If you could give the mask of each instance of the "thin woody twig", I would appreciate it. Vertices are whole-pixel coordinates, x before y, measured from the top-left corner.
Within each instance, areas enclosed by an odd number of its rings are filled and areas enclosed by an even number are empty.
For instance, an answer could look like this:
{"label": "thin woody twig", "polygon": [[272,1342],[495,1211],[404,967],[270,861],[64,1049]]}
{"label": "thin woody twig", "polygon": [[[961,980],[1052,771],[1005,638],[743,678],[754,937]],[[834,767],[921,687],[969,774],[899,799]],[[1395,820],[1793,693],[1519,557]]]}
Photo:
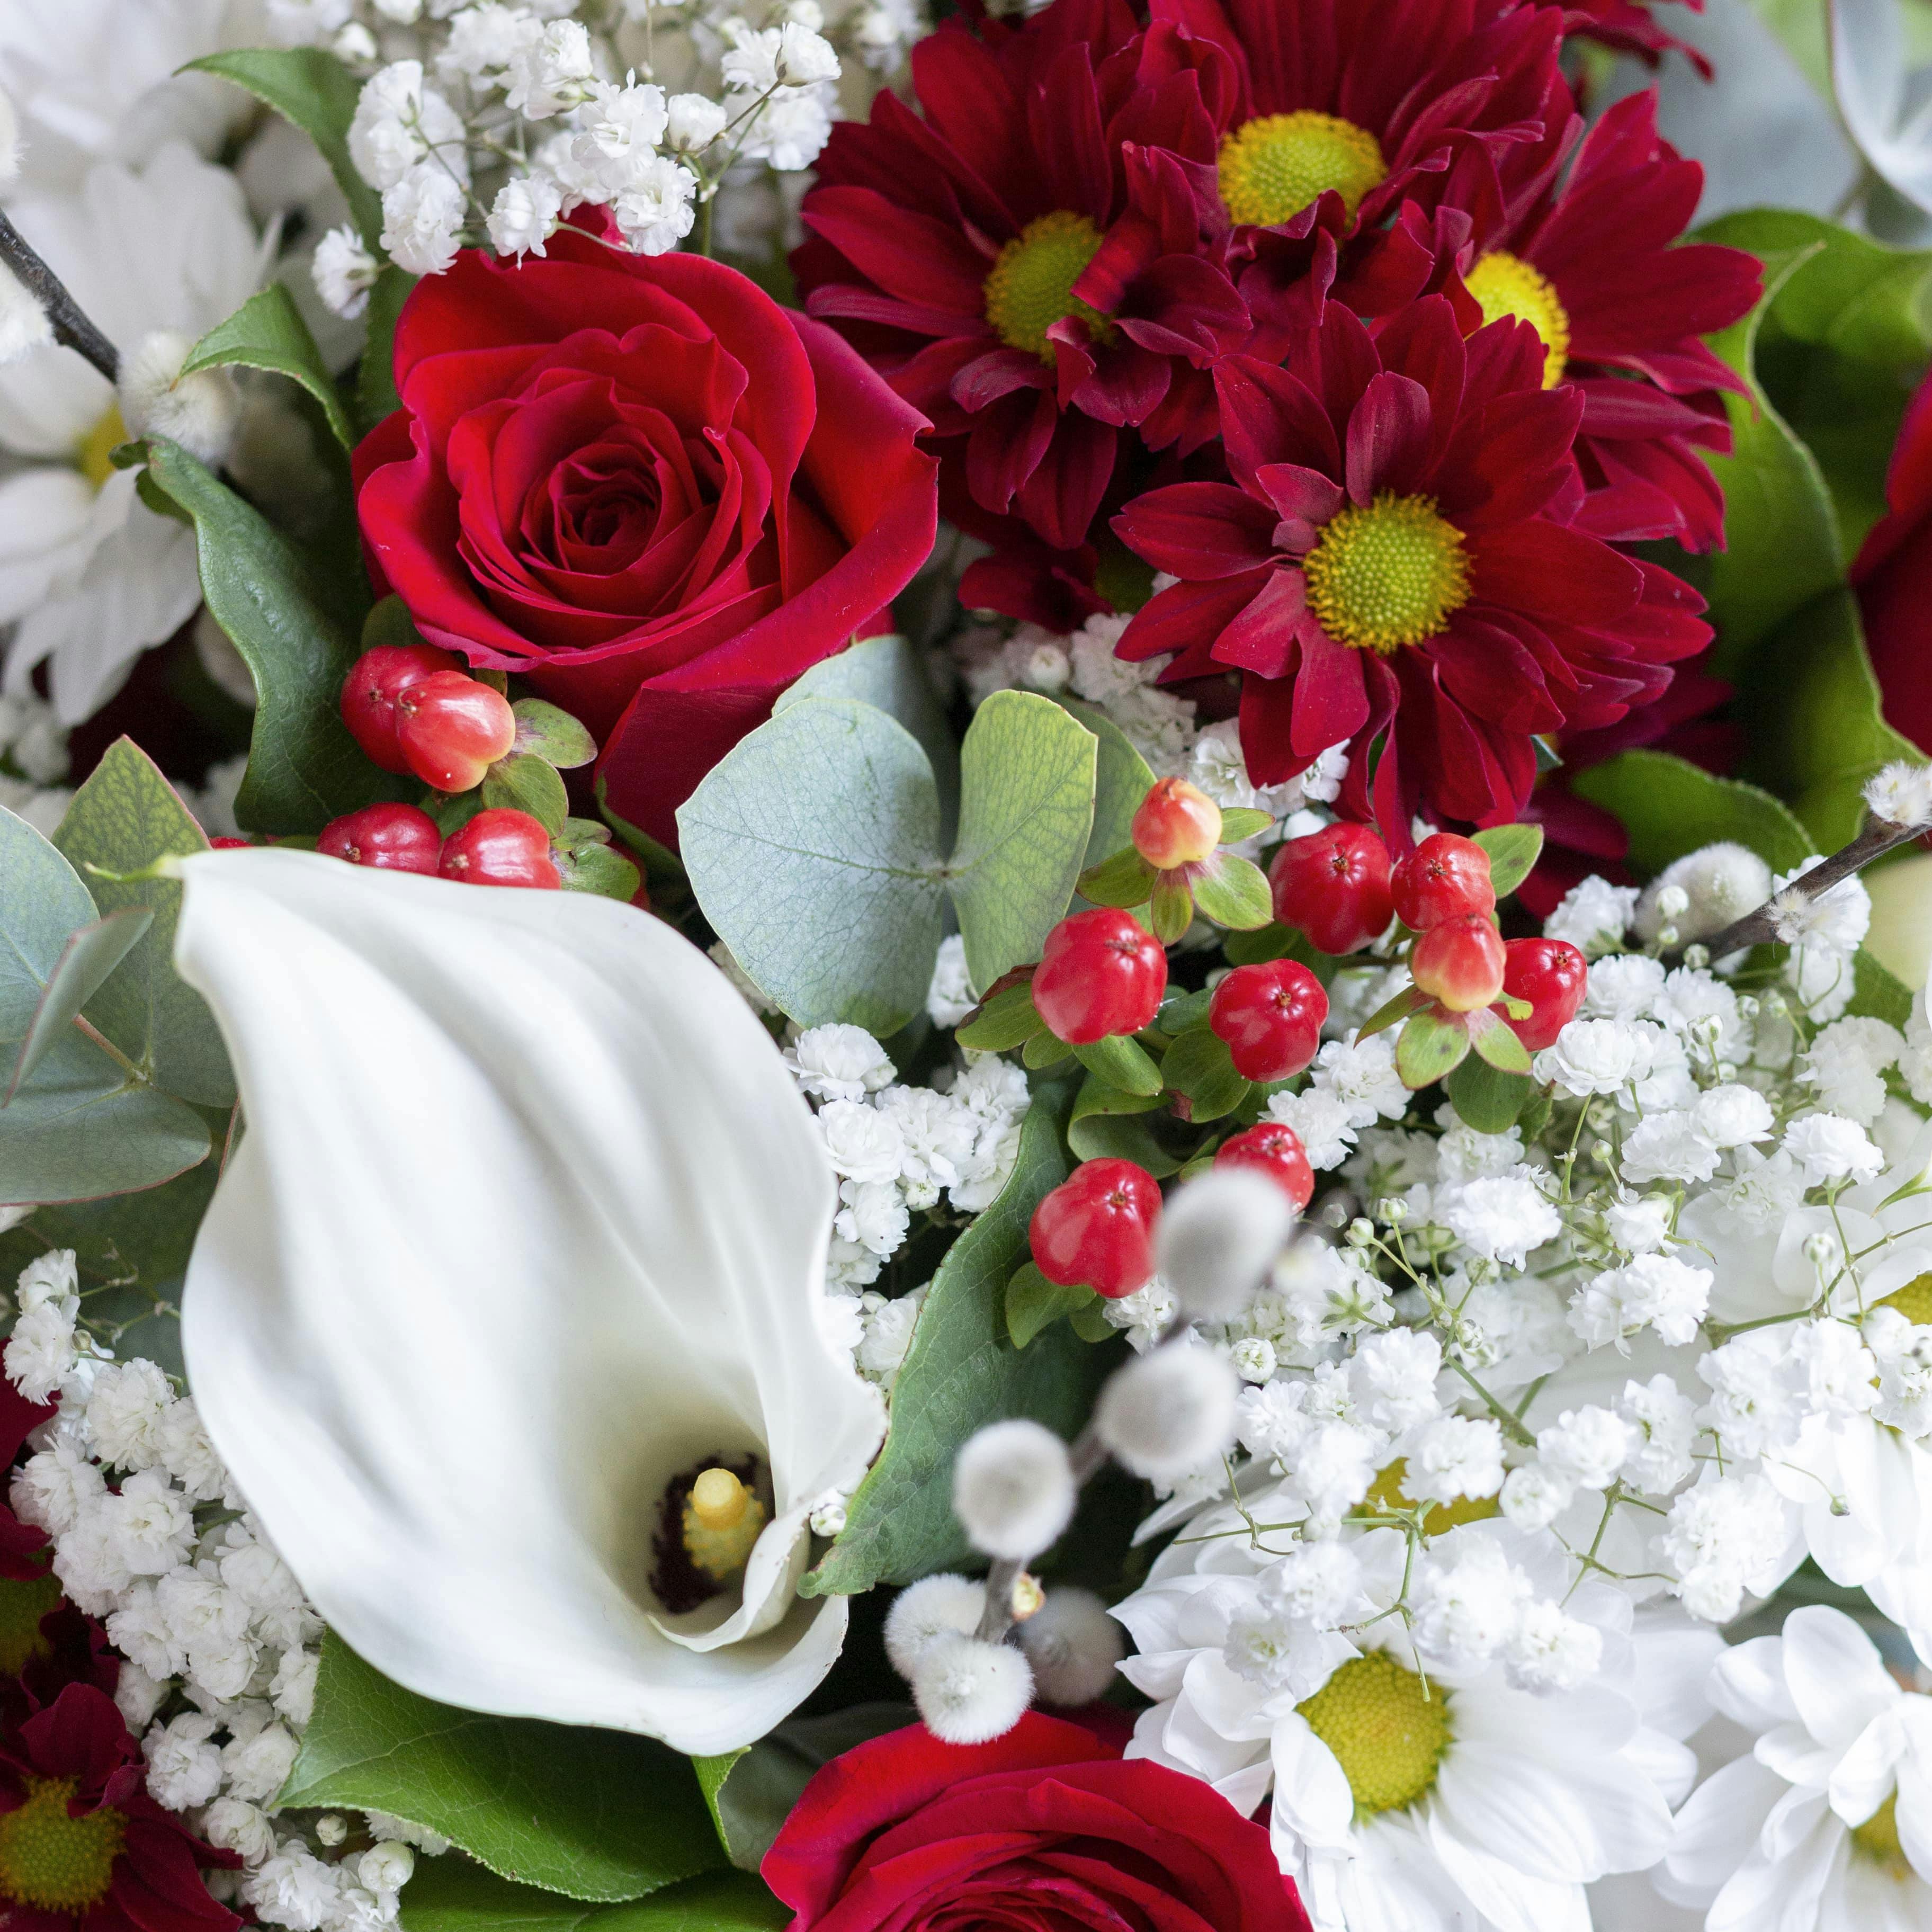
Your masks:
{"label": "thin woody twig", "polygon": [[80,307],[66,287],[21,235],[6,215],[0,212],[0,258],[45,310],[56,340],[80,354],[112,383],[118,380],[119,355],[115,346]]}
{"label": "thin woody twig", "polygon": [[1923,835],[1923,826],[1904,826],[1874,817],[1851,842],[1798,878],[1775,897],[1708,938],[1698,940],[1714,960],[1757,944],[1778,940],[1776,908],[1778,899],[1795,892],[1810,900],[1817,898],[1889,850]]}

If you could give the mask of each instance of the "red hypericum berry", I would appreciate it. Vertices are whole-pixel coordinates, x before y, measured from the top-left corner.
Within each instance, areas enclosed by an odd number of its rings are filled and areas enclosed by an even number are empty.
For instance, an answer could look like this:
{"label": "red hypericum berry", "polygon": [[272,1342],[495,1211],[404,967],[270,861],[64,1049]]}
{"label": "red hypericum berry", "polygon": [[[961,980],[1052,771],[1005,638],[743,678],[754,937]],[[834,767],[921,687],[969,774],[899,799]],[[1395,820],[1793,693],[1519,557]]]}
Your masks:
{"label": "red hypericum berry", "polygon": [[1220,806],[1199,789],[1184,780],[1171,778],[1159,781],[1151,788],[1132,820],[1130,830],[1132,844],[1142,858],[1158,869],[1168,870],[1206,860],[1216,849],[1221,837],[1222,818]]}
{"label": "red hypericum berry", "polygon": [[1297,962],[1283,960],[1237,967],[1216,986],[1210,1001],[1208,1021],[1212,1031],[1228,1046],[1236,1070],[1247,1079],[1260,1082],[1281,1081],[1302,1070],[1314,1058],[1329,1006],[1326,994],[1316,976]]}
{"label": "red hypericum berry", "polygon": [[1049,934],[1031,982],[1034,1005],[1052,1033],[1068,1044],[1090,1044],[1110,1035],[1132,1034],[1151,1023],[1167,986],[1167,962],[1162,945],[1124,910],[1099,908],[1066,918]]}
{"label": "red hypericum berry", "polygon": [[1412,931],[1424,932],[1448,920],[1469,914],[1486,914],[1494,909],[1496,898],[1487,853],[1472,840],[1442,832],[1425,838],[1407,857],[1394,866],[1390,886],[1395,911]]}
{"label": "red hypericum berry", "polygon": [[1533,938],[1507,942],[1502,990],[1507,994],[1530,1003],[1533,1011],[1527,1018],[1508,1022],[1525,1047],[1535,1052],[1552,1045],[1564,1027],[1575,1017],[1587,988],[1588,968],[1583,953],[1568,943],[1548,938]]}
{"label": "red hypericum berry", "polygon": [[1215,1155],[1214,1166],[1250,1167],[1282,1187],[1298,1211],[1306,1208],[1314,1189],[1313,1174],[1300,1138],[1292,1128],[1278,1122],[1267,1121],[1231,1137]]}
{"label": "red hypericum berry", "polygon": [[318,851],[362,866],[434,875],[437,872],[442,837],[434,820],[423,811],[403,803],[376,803],[330,821],[316,841]]}
{"label": "red hypericum berry", "polygon": [[1506,958],[1504,942],[1492,920],[1481,915],[1469,914],[1441,922],[1420,935],[1412,946],[1408,962],[1410,974],[1418,989],[1451,1012],[1468,1012],[1488,1006],[1502,992]]}
{"label": "red hypericum berry", "polygon": [[1154,1237],[1161,1207],[1161,1192],[1154,1178],[1137,1164],[1122,1158],[1089,1160],[1040,1201],[1030,1220],[1029,1237],[1033,1260],[1048,1280],[1063,1286],[1089,1286],[1105,1298],[1118,1298],[1143,1287],[1154,1273]]}
{"label": "red hypericum berry", "polygon": [[444,842],[439,870],[444,878],[480,884],[560,890],[562,878],[551,857],[549,835],[540,821],[527,814],[510,808],[492,808],[477,814]]}
{"label": "red hypericum berry", "polygon": [[1276,920],[1298,927],[1322,952],[1345,955],[1358,950],[1386,930],[1393,913],[1388,852],[1381,837],[1370,826],[1339,822],[1315,833],[1288,841],[1280,848],[1269,868]]}
{"label": "red hypericum berry", "polygon": [[250,848],[253,842],[247,838],[218,836],[209,838],[210,848],[213,850],[244,849]]}
{"label": "red hypericum berry", "polygon": [[339,705],[344,721],[364,753],[382,769],[402,775],[412,770],[398,741],[397,700],[404,690],[437,673],[458,670],[460,662],[453,654],[427,644],[379,646],[364,652],[352,666],[343,685]]}
{"label": "red hypericum berry", "polygon": [[466,791],[480,784],[490,765],[508,754],[515,742],[518,722],[507,698],[490,686],[458,670],[439,671],[407,687],[397,698],[397,740],[412,772],[425,783],[448,794]]}

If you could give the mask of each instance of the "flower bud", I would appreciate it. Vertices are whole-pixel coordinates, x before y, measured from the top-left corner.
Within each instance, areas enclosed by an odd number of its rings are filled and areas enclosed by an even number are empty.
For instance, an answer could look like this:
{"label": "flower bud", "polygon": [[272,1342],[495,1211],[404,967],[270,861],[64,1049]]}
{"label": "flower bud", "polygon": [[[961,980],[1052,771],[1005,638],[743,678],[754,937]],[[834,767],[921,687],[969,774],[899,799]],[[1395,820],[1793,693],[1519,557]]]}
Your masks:
{"label": "flower bud", "polygon": [[169,437],[206,465],[219,465],[232,446],[241,420],[241,398],[232,379],[225,369],[209,369],[184,375],[182,369],[194,345],[193,339],[178,331],[163,329],[150,332],[122,361],[118,387],[122,418],[131,435],[158,434]]}
{"label": "flower bud", "polygon": [[356,1870],[359,1882],[368,1890],[378,1893],[393,1893],[401,1889],[414,1873],[414,1854],[409,1846],[398,1840],[386,1840],[376,1844],[358,1859]]}
{"label": "flower bud", "polygon": [[955,1462],[953,1508],[975,1548],[996,1558],[1024,1562],[1050,1546],[1064,1530],[1073,1513],[1078,1493],[1064,1442],[1036,1421],[1013,1418],[982,1428],[962,1446]]}
{"label": "flower bud", "polygon": [[1076,1707],[1095,1701],[1110,1687],[1125,1648],[1121,1628],[1107,1612],[1102,1600],[1089,1590],[1062,1587],[1048,1592],[1042,1609],[1020,1627],[1018,1641],[1031,1668],[1038,1695],[1043,1702],[1062,1707]]}
{"label": "flower bud", "polygon": [[1166,1204],[1156,1239],[1157,1268],[1190,1318],[1216,1322],[1230,1320],[1246,1308],[1292,1232],[1295,1215],[1282,1188],[1250,1169],[1231,1166],[1210,1169],[1180,1187]]}
{"label": "flower bud", "polygon": [[1130,830],[1131,842],[1142,857],[1158,869],[1166,870],[1206,860],[1215,850],[1220,838],[1222,817],[1219,806],[1196,787],[1177,777],[1159,780],[1149,790],[1132,818]]}
{"label": "flower bud", "polygon": [[1233,1438],[1238,1382],[1231,1365],[1210,1349],[1180,1345],[1159,1347],[1118,1370],[1104,1387],[1096,1406],[1093,1423],[1103,1443],[1128,1472],[1157,1481],[1176,1478],[1223,1454]]}
{"label": "flower bud", "polygon": [[911,1680],[914,1699],[928,1730],[943,1742],[959,1744],[981,1744],[1004,1735],[1018,1723],[1032,1700],[1033,1679],[1028,1660],[1018,1647],[948,1632],[936,1637],[920,1655]]}
{"label": "flower bud", "polygon": [[884,1642],[890,1663],[898,1675],[910,1682],[920,1657],[934,1640],[945,1634],[970,1634],[977,1628],[985,1611],[985,1585],[956,1574],[943,1573],[926,1577],[902,1591],[892,1605],[884,1624]]}

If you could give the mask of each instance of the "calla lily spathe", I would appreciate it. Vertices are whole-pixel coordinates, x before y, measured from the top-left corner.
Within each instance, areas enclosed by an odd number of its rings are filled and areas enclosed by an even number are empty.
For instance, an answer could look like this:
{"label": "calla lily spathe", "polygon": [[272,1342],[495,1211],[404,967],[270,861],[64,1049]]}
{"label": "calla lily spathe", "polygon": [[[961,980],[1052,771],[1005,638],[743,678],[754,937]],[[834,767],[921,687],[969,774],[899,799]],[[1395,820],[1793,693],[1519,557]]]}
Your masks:
{"label": "calla lily spathe", "polygon": [[[184,1340],[191,1383],[219,1453],[319,1611],[358,1654],[411,1690],[465,1708],[640,1731],[691,1753],[719,1753],[761,1736],[820,1682],[844,1640],[844,1602],[796,1598],[814,1508],[857,1483],[884,1432],[883,1405],[819,1323],[835,1184],[820,1139],[770,1039],[712,962],[657,919],[592,896],[487,888],[362,869],[299,851],[233,850],[188,860],[176,963],[214,1009],[235,1064],[246,1126],[196,1241],[184,1292]],[[736,1589],[682,1617],[666,1616],[647,1582],[665,1483],[681,1470],[751,1453],[769,1467],[773,1512]]]}

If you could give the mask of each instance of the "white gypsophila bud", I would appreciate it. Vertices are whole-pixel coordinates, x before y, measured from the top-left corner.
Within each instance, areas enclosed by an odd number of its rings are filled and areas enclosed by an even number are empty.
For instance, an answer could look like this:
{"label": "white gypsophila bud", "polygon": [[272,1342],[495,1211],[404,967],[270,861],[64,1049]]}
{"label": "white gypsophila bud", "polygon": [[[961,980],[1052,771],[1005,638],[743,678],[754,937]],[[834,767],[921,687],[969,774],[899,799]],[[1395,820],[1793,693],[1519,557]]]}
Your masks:
{"label": "white gypsophila bud", "polygon": [[314,1828],[317,1840],[324,1845],[332,1847],[346,1843],[350,1828],[347,1820],[340,1814],[328,1813],[316,1820]]}
{"label": "white gypsophila bud", "polygon": [[1157,1481],[1175,1478],[1225,1453],[1234,1438],[1238,1380],[1226,1360],[1207,1348],[1175,1344],[1157,1348],[1116,1372],[1103,1388],[1095,1409],[1093,1424],[1106,1446],[1129,1472]]}
{"label": "white gypsophila bud", "polygon": [[996,1558],[1023,1562],[1037,1556],[1057,1540],[1072,1518],[1078,1494],[1065,1444],[1058,1436],[1036,1422],[1016,1418],[982,1428],[962,1446],[956,1460],[952,1491],[954,1510],[976,1549]]}
{"label": "white gypsophila bud", "polygon": [[1097,1700],[1114,1681],[1116,1668],[1124,1653],[1124,1634],[1098,1595],[1085,1589],[1069,1587],[1049,1590],[1040,1610],[1018,1627],[1018,1641],[1031,1668],[1036,1692],[1042,1701],[1064,1708],[1078,1707]]}
{"label": "white gypsophila bud", "polygon": [[724,106],[699,93],[687,92],[672,96],[668,104],[664,146],[675,153],[697,154],[708,146],[722,134],[728,118]]}
{"label": "white gypsophila bud", "polygon": [[329,43],[330,50],[344,64],[352,68],[374,63],[379,58],[380,49],[374,34],[360,21],[350,21],[338,31]]}
{"label": "white gypsophila bud", "polygon": [[557,184],[544,175],[514,177],[499,189],[486,224],[491,244],[500,256],[545,255],[544,243],[557,226],[562,196]]}
{"label": "white gypsophila bud", "polygon": [[18,362],[38,350],[52,345],[54,340],[51,322],[41,304],[10,269],[0,265],[0,368]]}
{"label": "white gypsophila bud", "polygon": [[942,1742],[958,1745],[986,1743],[1012,1730],[1029,1708],[1034,1684],[1026,1656],[1013,1645],[950,1633],[937,1637],[920,1655],[910,1682],[914,1701],[928,1729]]}
{"label": "white gypsophila bud", "polygon": [[1656,906],[1658,916],[1666,921],[1674,921],[1689,909],[1690,902],[1689,892],[1681,886],[1674,884],[1661,888],[1657,896]]}
{"label": "white gypsophila bud", "polygon": [[1257,1385],[1268,1382],[1273,1377],[1278,1365],[1278,1355],[1273,1342],[1265,1336],[1244,1336],[1230,1347],[1229,1358],[1236,1372],[1244,1382]]}
{"label": "white gypsophila bud", "polygon": [[354,226],[346,223],[326,232],[317,242],[311,263],[311,276],[319,297],[332,312],[346,320],[354,320],[366,310],[369,293],[380,272],[380,264],[367,248]]}
{"label": "white gypsophila bud", "polygon": [[890,1663],[898,1675],[910,1681],[920,1656],[939,1636],[947,1634],[970,1634],[977,1628],[985,1611],[984,1583],[952,1573],[942,1573],[924,1578],[902,1591],[888,1612],[884,1625],[884,1642]]}
{"label": "white gypsophila bud", "polygon": [[1156,1240],[1156,1268],[1190,1318],[1222,1322],[1231,1319],[1247,1306],[1288,1238],[1297,1215],[1283,1189],[1249,1168],[1228,1167],[1211,1169],[1184,1184],[1169,1199],[1162,1214]]}
{"label": "white gypsophila bud", "polygon": [[204,464],[215,467],[226,458],[239,428],[242,398],[226,369],[208,369],[183,375],[182,369],[194,345],[194,338],[176,330],[150,331],[122,361],[118,387],[121,415],[131,436],[158,434],[169,437]]}
{"label": "white gypsophila bud", "polygon": [[1904,828],[1919,829],[1932,824],[1932,766],[1900,760],[1887,765],[1865,783],[1862,796],[1875,818]]}
{"label": "white gypsophila bud", "polygon": [[422,11],[422,0],[370,0],[375,11],[385,20],[395,25],[412,26],[420,19]]}
{"label": "white gypsophila bud", "polygon": [[368,1890],[378,1893],[398,1892],[413,1874],[415,1860],[411,1847],[399,1840],[388,1840],[377,1843],[358,1860],[356,1869],[358,1882]]}

